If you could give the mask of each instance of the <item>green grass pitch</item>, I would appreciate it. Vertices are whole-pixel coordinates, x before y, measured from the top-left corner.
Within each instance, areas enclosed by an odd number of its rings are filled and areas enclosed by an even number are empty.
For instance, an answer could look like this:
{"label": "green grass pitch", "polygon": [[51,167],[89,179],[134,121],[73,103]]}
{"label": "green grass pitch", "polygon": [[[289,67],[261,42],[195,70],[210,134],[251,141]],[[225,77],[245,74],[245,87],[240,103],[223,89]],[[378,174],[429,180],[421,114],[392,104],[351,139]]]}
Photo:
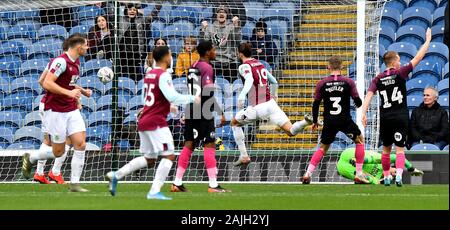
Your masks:
{"label": "green grass pitch", "polygon": [[173,201],[151,201],[145,200],[150,184],[132,184],[120,183],[116,197],[111,197],[107,189],[107,184],[86,184],[85,188],[92,190],[88,193],[69,193],[66,185],[12,184],[0,184],[0,209],[19,209],[24,210],[47,209],[87,209],[92,210],[125,209],[165,209],[188,210],[204,209],[257,210],[296,210],[329,209],[333,210],[350,209],[364,210],[393,209],[432,209],[449,210],[449,185],[405,185],[399,188],[394,185],[389,187],[369,185],[305,185],[265,184],[224,184],[223,186],[233,191],[231,193],[217,194],[207,194],[207,184],[185,184],[192,191],[188,193],[170,193],[168,184],[164,185],[163,192],[173,197]]}

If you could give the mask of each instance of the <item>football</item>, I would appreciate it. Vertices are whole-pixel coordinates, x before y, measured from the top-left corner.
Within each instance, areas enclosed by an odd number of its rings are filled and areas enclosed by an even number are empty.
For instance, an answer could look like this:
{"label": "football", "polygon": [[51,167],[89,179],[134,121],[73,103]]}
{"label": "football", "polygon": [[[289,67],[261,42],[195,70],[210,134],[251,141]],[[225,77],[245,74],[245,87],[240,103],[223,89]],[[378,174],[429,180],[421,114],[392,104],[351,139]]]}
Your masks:
{"label": "football", "polygon": [[98,70],[98,71],[97,75],[100,81],[105,84],[111,81],[112,81],[113,77],[114,77],[114,73],[111,68],[105,66]]}

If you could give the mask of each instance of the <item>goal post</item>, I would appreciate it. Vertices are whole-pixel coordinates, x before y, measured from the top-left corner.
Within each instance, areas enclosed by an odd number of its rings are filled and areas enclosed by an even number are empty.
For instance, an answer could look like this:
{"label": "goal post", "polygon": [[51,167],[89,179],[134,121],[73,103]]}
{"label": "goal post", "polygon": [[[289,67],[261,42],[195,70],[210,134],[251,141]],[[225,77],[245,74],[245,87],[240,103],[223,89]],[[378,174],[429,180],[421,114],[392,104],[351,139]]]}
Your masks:
{"label": "goal post", "polygon": [[[0,182],[11,182],[22,181],[20,170],[22,153],[37,151],[42,140],[41,123],[38,114],[39,100],[44,91],[36,81],[49,61],[62,53],[62,41],[73,33],[84,33],[89,39],[90,48],[87,55],[81,59],[79,85],[94,91],[91,98],[82,98],[82,112],[87,128],[87,149],[85,166],[81,180],[88,182],[101,182],[108,171],[117,169],[139,155],[139,137],[136,130],[136,115],[142,106],[143,80],[145,68],[153,65],[148,55],[160,38],[164,38],[173,53],[173,85],[178,92],[187,93],[185,69],[197,59],[192,50],[201,39],[212,40],[218,51],[217,60],[212,63],[216,74],[216,97],[223,109],[228,123],[237,111],[237,96],[244,85],[236,73],[240,63],[236,55],[236,47],[240,42],[251,41],[254,46],[254,54],[278,80],[278,103],[293,123],[303,119],[305,114],[311,113],[315,83],[328,74],[326,67],[328,58],[334,55],[342,56],[345,67],[342,73],[356,80],[359,94],[363,96],[371,80],[379,70],[378,33],[384,1],[344,0],[335,1],[310,0],[245,1],[241,4],[231,0],[221,1],[79,1],[55,1],[47,0],[19,1],[7,0],[0,2]],[[219,173],[218,178],[219,182],[297,183],[307,168],[307,164],[318,145],[321,130],[314,132],[309,128],[295,137],[290,138],[274,125],[265,119],[257,123],[245,126],[246,145],[253,162],[247,167],[235,167],[231,164],[240,156],[229,124],[216,130],[216,142]],[[312,177],[312,183],[342,183],[351,182],[337,175],[336,166],[339,155],[345,148],[352,147],[351,140],[340,133]],[[207,182],[207,175],[203,161],[203,151],[199,145],[186,172],[185,182]],[[378,150],[378,113],[376,103],[372,103],[368,113],[368,124],[365,129],[366,149]],[[174,138],[177,156],[182,149],[184,125],[180,119],[185,107],[180,105],[178,114],[169,114],[168,121]],[[144,182],[153,180],[154,168],[140,170],[125,178],[127,182]],[[103,66],[110,66],[115,74],[113,81],[106,84],[100,83],[95,73]],[[230,25],[231,30],[221,30],[216,21],[221,21],[218,9],[223,7],[226,14],[226,25]],[[70,153],[62,169],[65,178],[70,177]],[[205,33],[205,20],[209,27],[219,27],[219,32]],[[105,19],[108,30],[99,29],[99,16]],[[360,124],[360,115],[354,107],[351,116]],[[234,15],[239,19],[239,23],[231,26]],[[173,179],[176,167],[169,173],[169,180]],[[48,160],[45,172],[49,170],[52,162]],[[137,18],[130,19],[130,12],[134,12]],[[190,51],[184,49],[190,45]]]}

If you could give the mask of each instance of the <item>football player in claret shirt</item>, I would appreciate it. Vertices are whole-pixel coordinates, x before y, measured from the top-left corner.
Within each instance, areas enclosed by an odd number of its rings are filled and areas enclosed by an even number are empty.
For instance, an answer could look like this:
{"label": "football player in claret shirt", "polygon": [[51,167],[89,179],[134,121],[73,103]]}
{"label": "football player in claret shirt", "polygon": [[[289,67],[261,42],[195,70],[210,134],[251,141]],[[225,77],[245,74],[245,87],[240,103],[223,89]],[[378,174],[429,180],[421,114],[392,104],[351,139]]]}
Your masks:
{"label": "football player in claret shirt", "polygon": [[396,147],[396,175],[395,182],[397,186],[402,186],[402,175],[405,163],[404,148],[408,131],[409,114],[407,106],[406,93],[406,83],[408,76],[423,58],[429,47],[431,40],[431,29],[427,29],[426,34],[426,40],[413,59],[406,66],[401,66],[399,55],[393,51],[386,52],[383,57],[386,69],[372,80],[370,85],[363,105],[362,122],[365,127],[367,120],[366,114],[373,95],[378,91],[380,100],[380,135],[383,146],[382,161],[384,176],[384,185],[389,186],[392,179],[389,172],[390,166],[390,155],[393,143]]}
{"label": "football player in claret shirt", "polygon": [[313,130],[317,129],[318,125],[318,119],[320,102],[324,100],[324,123],[320,141],[320,145],[318,149],[313,155],[306,171],[302,179],[303,184],[309,184],[314,170],[328,150],[330,146],[334,141],[337,133],[341,131],[356,143],[356,170],[355,181],[359,183],[366,183],[370,182],[364,176],[362,169],[364,161],[364,139],[359,128],[352,119],[350,113],[350,98],[352,98],[357,108],[362,105],[362,101],[359,96],[355,82],[350,78],[341,74],[342,64],[342,60],[338,57],[334,56],[329,59],[328,68],[331,74],[324,78],[317,83],[314,96],[313,109]]}
{"label": "football player in claret shirt", "polygon": [[[307,126],[313,123],[311,115],[306,115],[304,120],[296,122],[293,125],[287,116],[278,105],[276,101],[277,94],[276,92],[278,84],[274,76],[265,68],[263,64],[256,59],[252,58],[252,48],[250,43],[241,43],[238,50],[240,59],[242,60],[243,64],[239,66],[239,75],[243,78],[244,86],[238,97],[238,106],[241,110],[236,114],[231,123],[233,134],[240,153],[240,157],[233,165],[238,166],[248,164],[250,160],[245,144],[245,136],[241,126],[266,118],[268,118],[270,122],[275,124],[281,128],[288,136],[295,136]],[[248,97],[248,106],[243,108],[247,95]]]}
{"label": "football player in claret shirt", "polygon": [[113,171],[107,173],[106,178],[109,182],[109,188],[111,195],[115,196],[118,183],[118,181],[135,171],[143,168],[153,166],[158,156],[163,156],[156,170],[155,176],[150,190],[147,195],[147,199],[171,200],[171,198],[164,195],[160,191],[169,173],[175,159],[173,138],[167,123],[167,117],[170,112],[171,103],[177,105],[187,104],[195,102],[199,104],[200,100],[199,96],[185,95],[177,93],[173,85],[171,76],[167,71],[171,62],[171,52],[167,46],[158,46],[153,51],[153,57],[156,62],[156,67],[146,73],[144,80],[144,92],[145,98],[144,107],[138,119],[138,128],[140,139],[140,147],[139,151],[143,156],[135,158],[115,172]]}

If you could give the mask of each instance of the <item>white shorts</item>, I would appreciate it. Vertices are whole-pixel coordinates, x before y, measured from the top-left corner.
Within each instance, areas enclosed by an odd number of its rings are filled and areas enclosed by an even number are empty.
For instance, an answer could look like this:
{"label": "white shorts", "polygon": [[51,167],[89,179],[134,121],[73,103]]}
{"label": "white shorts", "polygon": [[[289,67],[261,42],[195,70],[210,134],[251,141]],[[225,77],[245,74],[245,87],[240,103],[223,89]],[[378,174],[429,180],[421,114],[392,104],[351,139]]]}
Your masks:
{"label": "white shorts", "polygon": [[263,119],[269,119],[270,122],[279,126],[280,127],[290,120],[285,113],[281,109],[275,101],[272,99],[268,101],[254,106],[250,106],[246,108],[241,110],[236,114],[235,118],[239,123],[243,125],[255,122],[255,121]]}
{"label": "white shorts", "polygon": [[44,103],[40,102],[39,107],[39,113],[41,120],[41,129],[44,134],[48,133],[48,130],[46,122],[45,117],[46,112],[48,112],[48,111],[44,111],[45,105]]}
{"label": "white shorts", "polygon": [[148,159],[156,159],[160,155],[165,156],[170,155],[174,153],[174,144],[172,134],[167,126],[163,128],[161,128],[151,131],[145,131],[143,132],[139,131],[140,141],[140,153],[144,155]]}
{"label": "white shorts", "polygon": [[79,110],[78,109],[73,111],[65,113],[55,112],[48,110],[45,114],[45,119],[43,119],[47,121],[46,127],[47,126],[49,133],[51,137],[51,141],[54,143],[65,143],[67,137],[73,134],[87,131],[86,130],[85,123]]}

